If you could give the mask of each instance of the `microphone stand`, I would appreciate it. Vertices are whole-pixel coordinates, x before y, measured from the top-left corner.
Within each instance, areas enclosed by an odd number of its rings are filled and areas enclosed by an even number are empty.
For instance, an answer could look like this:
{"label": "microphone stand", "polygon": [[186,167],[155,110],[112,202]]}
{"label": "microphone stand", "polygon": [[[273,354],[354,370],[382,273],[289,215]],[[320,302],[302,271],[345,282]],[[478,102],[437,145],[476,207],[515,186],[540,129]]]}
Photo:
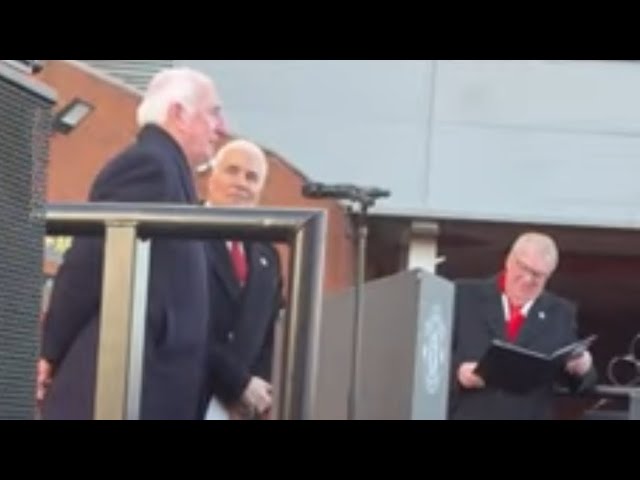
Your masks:
{"label": "microphone stand", "polygon": [[355,247],[356,257],[354,273],[354,302],[352,338],[352,348],[348,405],[348,420],[356,420],[356,410],[360,394],[359,375],[362,345],[362,328],[364,308],[364,293],[367,239],[368,235],[368,211],[375,203],[375,197],[371,195],[365,190],[358,190],[356,194],[348,199],[360,208],[354,209],[352,205],[351,210],[354,214],[355,234]]}
{"label": "microphone stand", "polygon": [[391,196],[389,191],[373,187],[361,187],[350,184],[327,185],[318,183],[306,183],[302,190],[304,196],[311,198],[332,198],[336,200],[345,200],[351,202],[349,209],[354,215],[355,234],[354,241],[356,258],[354,264],[354,300],[351,359],[348,399],[348,420],[356,419],[356,410],[360,394],[360,390],[358,374],[360,366],[362,343],[362,329],[364,305],[364,295],[366,252],[366,248],[368,233],[368,222],[367,217],[369,209],[374,205],[377,199]]}

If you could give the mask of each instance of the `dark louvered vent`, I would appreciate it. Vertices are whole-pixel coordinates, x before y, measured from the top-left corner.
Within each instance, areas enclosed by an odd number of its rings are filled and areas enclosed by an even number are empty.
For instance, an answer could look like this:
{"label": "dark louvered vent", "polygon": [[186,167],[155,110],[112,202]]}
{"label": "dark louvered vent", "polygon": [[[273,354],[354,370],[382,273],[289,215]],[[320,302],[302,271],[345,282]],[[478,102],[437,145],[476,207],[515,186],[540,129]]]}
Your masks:
{"label": "dark louvered vent", "polygon": [[0,419],[34,419],[35,403],[35,368],[38,350],[39,318],[43,283],[42,264],[44,231],[43,208],[45,194],[51,111],[54,99],[53,92],[39,85],[29,76],[7,64],[0,63],[0,247],[2,251],[0,269]]}

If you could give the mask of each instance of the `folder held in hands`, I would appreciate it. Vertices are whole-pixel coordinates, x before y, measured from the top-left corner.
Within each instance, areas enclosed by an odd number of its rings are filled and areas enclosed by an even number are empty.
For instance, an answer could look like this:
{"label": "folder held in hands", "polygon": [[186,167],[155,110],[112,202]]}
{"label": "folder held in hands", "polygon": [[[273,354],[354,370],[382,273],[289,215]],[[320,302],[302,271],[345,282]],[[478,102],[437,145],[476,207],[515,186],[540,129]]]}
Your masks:
{"label": "folder held in hands", "polygon": [[484,379],[487,386],[496,388],[513,393],[527,393],[546,384],[552,383],[563,370],[566,363],[569,359],[581,355],[595,340],[598,335],[592,335],[584,339],[579,340],[563,347],[548,355],[497,339],[494,340],[476,367],[475,373]]}

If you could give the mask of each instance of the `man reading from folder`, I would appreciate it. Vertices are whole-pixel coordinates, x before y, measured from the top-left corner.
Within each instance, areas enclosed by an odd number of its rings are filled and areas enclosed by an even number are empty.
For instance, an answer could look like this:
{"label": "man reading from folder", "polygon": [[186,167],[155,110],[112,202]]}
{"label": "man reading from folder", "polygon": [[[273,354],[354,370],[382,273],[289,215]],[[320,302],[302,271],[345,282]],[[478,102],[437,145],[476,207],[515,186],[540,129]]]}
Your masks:
{"label": "man reading from folder", "polygon": [[[553,396],[553,380],[526,391],[513,392],[485,383],[478,370],[478,364],[496,339],[546,356],[576,341],[576,307],[570,302],[545,290],[545,285],[558,264],[558,250],[552,238],[539,233],[525,233],[515,241],[506,259],[503,271],[493,278],[478,280],[462,280],[457,282],[452,361],[452,384],[450,402],[450,419],[550,419]],[[588,388],[595,384],[596,376],[590,351],[586,350],[571,356],[560,366],[557,379],[562,380],[574,391]]]}

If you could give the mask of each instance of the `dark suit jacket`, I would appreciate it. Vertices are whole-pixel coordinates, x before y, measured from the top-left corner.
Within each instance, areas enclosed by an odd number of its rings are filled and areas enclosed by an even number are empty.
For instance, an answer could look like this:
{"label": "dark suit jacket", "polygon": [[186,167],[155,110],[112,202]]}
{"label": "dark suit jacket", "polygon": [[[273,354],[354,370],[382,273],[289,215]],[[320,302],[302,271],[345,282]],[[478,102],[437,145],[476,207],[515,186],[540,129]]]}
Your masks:
{"label": "dark suit jacket", "polygon": [[[202,416],[200,400],[204,386],[209,307],[207,287],[206,256],[203,242],[190,240],[159,239],[152,242],[150,266],[141,413],[143,419],[194,419]],[[102,275],[103,239],[75,238],[56,277],[50,305],[44,324],[41,355],[54,364],[55,374],[43,406],[43,419],[90,419],[93,414],[99,315]],[[178,144],[159,127],[147,126],[140,131],[136,142],[107,164],[97,177],[91,189],[89,200],[95,202],[147,202],[196,203],[197,199],[188,163]]]}
{"label": "dark suit jacket", "polygon": [[[463,388],[457,380],[457,371],[460,364],[466,362],[477,362],[483,355],[494,338],[505,339],[505,319],[497,278],[458,281],[456,285],[455,317],[451,371],[450,417],[454,419],[551,419],[553,396],[553,384],[524,395],[517,395],[489,388],[469,390]],[[548,292],[543,292],[532,305],[516,341],[518,345],[547,354],[577,339],[576,328],[576,307],[568,301]],[[596,383],[596,374],[594,368],[581,380],[567,375],[562,380],[573,390],[588,388]]]}
{"label": "dark suit jacket", "polygon": [[251,376],[256,375],[268,381],[271,379],[271,368],[275,326],[282,304],[282,282],[279,256],[272,246],[264,243],[248,242],[244,244],[249,266],[249,276],[245,286],[241,287],[233,272],[229,253],[224,241],[211,241],[208,245],[212,328],[209,346],[209,386],[207,400],[213,395],[223,402],[229,404],[239,400]]}

